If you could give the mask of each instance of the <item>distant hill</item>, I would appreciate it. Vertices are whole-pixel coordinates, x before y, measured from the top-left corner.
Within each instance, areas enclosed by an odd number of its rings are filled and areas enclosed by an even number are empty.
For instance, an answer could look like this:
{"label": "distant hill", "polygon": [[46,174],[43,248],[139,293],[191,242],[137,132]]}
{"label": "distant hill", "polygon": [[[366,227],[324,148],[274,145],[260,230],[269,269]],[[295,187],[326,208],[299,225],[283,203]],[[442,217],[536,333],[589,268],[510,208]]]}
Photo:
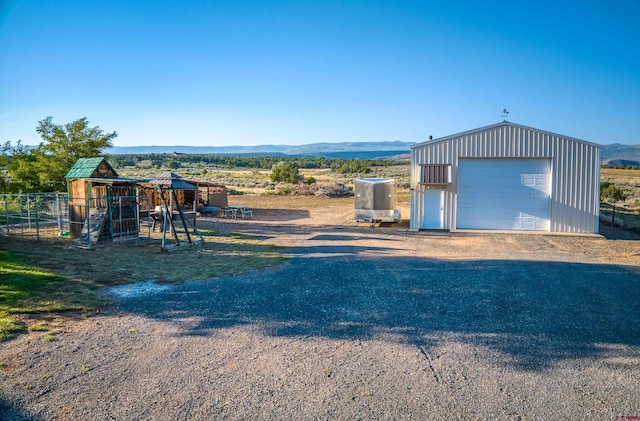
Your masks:
{"label": "distant hill", "polygon": [[602,161],[602,165],[611,166],[609,167],[632,166],[640,166],[640,161],[636,160],[616,159],[608,159],[610,160],[606,160]]}
{"label": "distant hill", "polygon": [[[112,147],[106,152],[111,155],[128,154],[169,154],[174,153],[199,154],[238,155],[269,156],[301,156],[352,159],[388,159],[400,155],[404,161],[410,151],[411,142],[389,141],[387,142],[351,142],[329,143],[316,143],[301,145],[224,146],[220,147],[198,146],[152,146]],[[640,145],[609,144],[611,145],[602,145],[601,154],[601,162],[605,165],[640,165]]]}
{"label": "distant hill", "polygon": [[627,166],[627,165],[636,166],[640,165],[640,145],[633,145],[611,144],[609,145],[603,145],[601,152],[601,162],[603,165],[618,166],[622,165]]}
{"label": "distant hill", "polygon": [[376,159],[409,152],[411,143],[398,141],[390,141],[388,142],[352,142],[330,143],[317,143],[302,145],[275,145],[211,147],[205,146],[145,146],[123,147],[113,147],[107,150],[109,155],[132,154],[169,154],[173,153],[196,154],[243,155],[275,155],[304,156],[352,159]]}

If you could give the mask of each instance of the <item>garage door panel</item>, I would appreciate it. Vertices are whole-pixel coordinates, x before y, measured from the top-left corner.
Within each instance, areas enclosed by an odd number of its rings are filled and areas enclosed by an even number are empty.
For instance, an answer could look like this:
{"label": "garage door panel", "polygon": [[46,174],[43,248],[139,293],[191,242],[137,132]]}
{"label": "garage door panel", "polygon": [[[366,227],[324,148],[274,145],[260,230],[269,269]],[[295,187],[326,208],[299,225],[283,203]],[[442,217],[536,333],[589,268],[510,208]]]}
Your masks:
{"label": "garage door panel", "polygon": [[[458,200],[458,209],[468,208],[473,209],[479,209],[490,208],[496,210],[503,208],[514,208],[522,210],[541,210],[548,211],[548,204],[547,195],[533,195],[527,198],[521,197],[517,198],[497,196],[473,197],[460,197]],[[526,206],[523,206],[524,201],[528,198]]]}
{"label": "garage door panel", "polygon": [[457,228],[515,230],[549,230],[549,212],[550,160],[541,159],[461,159],[458,168],[458,193]]}
{"label": "garage door panel", "polygon": [[474,220],[474,225],[472,229],[501,230],[548,231],[548,222],[529,220],[500,220],[485,218],[478,218]]}
{"label": "garage door panel", "polygon": [[542,218],[546,215],[546,209],[541,209],[535,210],[529,209],[526,211],[516,208],[508,208],[504,207],[495,210],[490,217],[485,215],[481,215],[473,208],[462,208],[458,210],[458,219],[493,219],[497,220],[504,219],[530,220]]}

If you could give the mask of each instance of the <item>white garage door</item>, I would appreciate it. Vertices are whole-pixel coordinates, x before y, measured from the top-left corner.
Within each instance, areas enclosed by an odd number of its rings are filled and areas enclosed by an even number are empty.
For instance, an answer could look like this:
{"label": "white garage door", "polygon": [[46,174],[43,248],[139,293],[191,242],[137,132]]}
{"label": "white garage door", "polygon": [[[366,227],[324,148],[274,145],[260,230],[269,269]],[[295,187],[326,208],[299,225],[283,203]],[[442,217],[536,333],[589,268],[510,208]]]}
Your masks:
{"label": "white garage door", "polygon": [[550,160],[546,159],[460,159],[458,171],[458,189],[457,228],[462,229],[527,230],[549,231],[550,227],[549,217],[550,185]]}

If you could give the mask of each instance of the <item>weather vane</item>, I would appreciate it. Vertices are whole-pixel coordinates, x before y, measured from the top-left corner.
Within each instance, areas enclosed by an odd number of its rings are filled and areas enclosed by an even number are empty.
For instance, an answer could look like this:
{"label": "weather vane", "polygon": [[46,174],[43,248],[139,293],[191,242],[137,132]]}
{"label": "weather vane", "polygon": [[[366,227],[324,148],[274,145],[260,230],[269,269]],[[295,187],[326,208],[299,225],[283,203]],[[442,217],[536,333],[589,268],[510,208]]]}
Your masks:
{"label": "weather vane", "polygon": [[502,117],[505,121],[507,118],[509,113],[507,109],[505,107],[502,111]]}

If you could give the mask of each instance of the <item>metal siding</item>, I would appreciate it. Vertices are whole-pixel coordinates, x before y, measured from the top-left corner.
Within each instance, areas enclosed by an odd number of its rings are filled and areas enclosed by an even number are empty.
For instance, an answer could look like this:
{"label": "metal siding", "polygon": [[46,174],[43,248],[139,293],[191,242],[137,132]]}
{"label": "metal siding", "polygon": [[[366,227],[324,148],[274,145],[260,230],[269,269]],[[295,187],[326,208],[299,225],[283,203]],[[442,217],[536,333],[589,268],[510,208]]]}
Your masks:
{"label": "metal siding", "polygon": [[417,179],[419,171],[415,168],[420,164],[449,164],[453,167],[451,184],[445,189],[444,212],[444,229],[454,230],[456,226],[457,183],[459,158],[552,158],[551,177],[550,231],[555,232],[593,233],[599,231],[599,155],[600,149],[598,145],[506,122],[501,124],[463,133],[431,142],[415,146],[412,152],[411,187],[411,217],[410,228],[418,229],[422,220],[423,194]]}

